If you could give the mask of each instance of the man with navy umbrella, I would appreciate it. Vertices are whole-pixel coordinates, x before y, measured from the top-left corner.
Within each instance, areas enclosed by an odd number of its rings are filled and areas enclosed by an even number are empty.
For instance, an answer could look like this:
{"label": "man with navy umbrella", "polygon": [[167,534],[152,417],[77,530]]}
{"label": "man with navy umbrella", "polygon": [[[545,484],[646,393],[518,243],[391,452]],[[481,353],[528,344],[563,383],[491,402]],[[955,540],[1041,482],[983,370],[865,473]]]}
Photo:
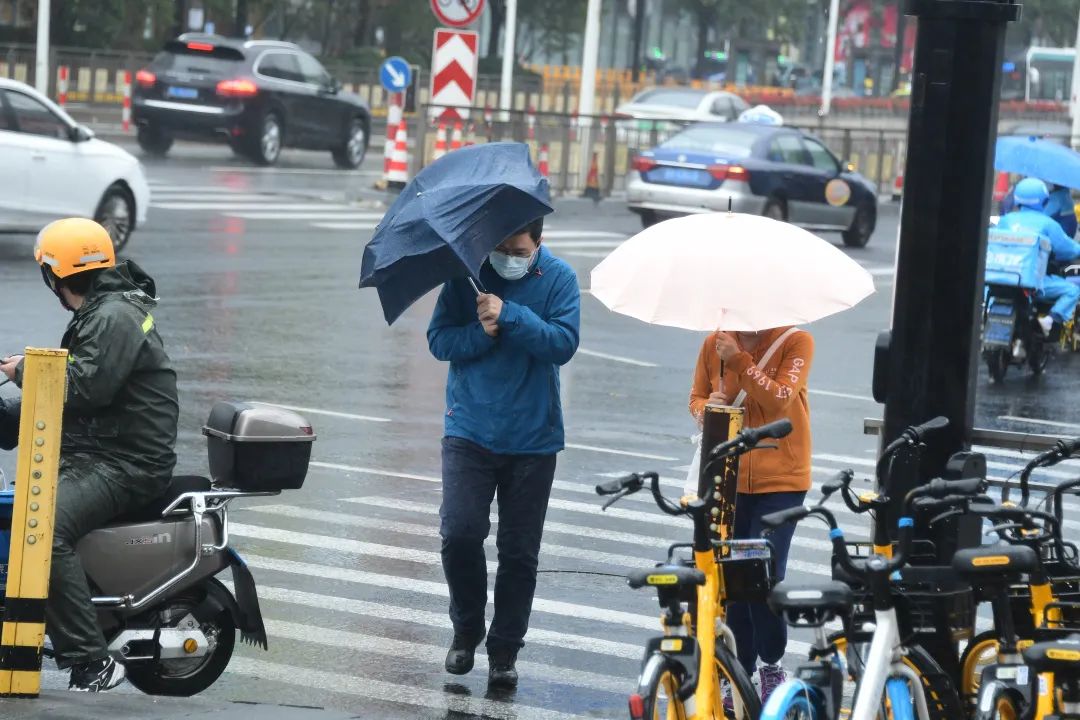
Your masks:
{"label": "man with navy umbrella", "polygon": [[511,233],[490,253],[479,274],[479,285],[469,278],[450,280],[442,289],[428,331],[429,349],[437,359],[449,362],[442,458],[443,500],[441,510],[442,561],[450,593],[450,614],[455,634],[445,663],[448,673],[465,674],[473,668],[475,648],[484,640],[488,586],[484,542],[490,531],[489,517],[493,500],[498,498],[498,567],[494,587],[494,614],[487,636],[490,687],[511,689],[517,686],[516,658],[528,626],[536,580],[541,537],[558,454],[565,447],[558,369],[573,357],[579,342],[580,295],[576,273],[542,245],[543,217]]}

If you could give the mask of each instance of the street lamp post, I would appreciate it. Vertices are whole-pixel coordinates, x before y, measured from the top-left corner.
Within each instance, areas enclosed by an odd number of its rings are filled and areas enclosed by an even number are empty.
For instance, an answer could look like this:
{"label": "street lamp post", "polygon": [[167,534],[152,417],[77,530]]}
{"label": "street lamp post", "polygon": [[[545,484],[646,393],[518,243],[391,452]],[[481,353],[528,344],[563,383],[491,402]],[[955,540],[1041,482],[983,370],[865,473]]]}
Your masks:
{"label": "street lamp post", "polygon": [[582,67],[578,107],[578,111],[582,125],[579,170],[579,176],[583,177],[589,165],[592,147],[593,124],[591,116],[595,113],[595,95],[599,48],[601,0],[589,0],[587,8]]}
{"label": "street lamp post", "polygon": [[1074,148],[1080,150],[1080,13],[1078,13],[1077,26],[1077,34],[1076,38],[1073,70],[1071,100],[1072,123],[1071,136],[1071,143]]}
{"label": "street lamp post", "polygon": [[839,0],[830,0],[827,37],[825,52],[825,62],[822,80],[822,90],[821,105],[819,113],[822,117],[827,116],[830,110],[835,60],[835,52],[838,27],[839,5]]}
{"label": "street lamp post", "polygon": [[38,5],[36,52],[35,65],[35,87],[41,94],[47,94],[49,86],[49,62],[50,16],[51,12],[50,0],[39,0]]}
{"label": "street lamp post", "polygon": [[512,82],[514,62],[515,57],[517,0],[506,0],[506,14],[504,28],[504,42],[501,73],[500,94],[500,110],[509,111],[512,106]]}

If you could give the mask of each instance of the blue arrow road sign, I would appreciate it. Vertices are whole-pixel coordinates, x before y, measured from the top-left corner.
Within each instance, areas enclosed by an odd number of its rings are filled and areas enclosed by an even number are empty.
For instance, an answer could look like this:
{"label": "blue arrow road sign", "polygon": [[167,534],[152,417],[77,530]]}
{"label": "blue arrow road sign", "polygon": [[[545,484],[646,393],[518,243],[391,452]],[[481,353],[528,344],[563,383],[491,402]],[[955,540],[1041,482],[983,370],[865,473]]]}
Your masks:
{"label": "blue arrow road sign", "polygon": [[411,69],[407,61],[400,57],[395,56],[386,59],[380,69],[380,77],[381,83],[385,89],[391,92],[403,92],[411,83]]}

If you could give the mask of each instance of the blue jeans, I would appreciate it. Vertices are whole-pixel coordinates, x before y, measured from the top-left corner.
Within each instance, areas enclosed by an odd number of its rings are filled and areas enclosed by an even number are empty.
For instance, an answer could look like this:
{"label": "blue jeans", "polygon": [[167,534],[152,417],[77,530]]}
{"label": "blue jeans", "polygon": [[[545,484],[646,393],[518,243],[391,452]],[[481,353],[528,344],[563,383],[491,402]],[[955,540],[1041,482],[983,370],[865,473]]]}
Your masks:
{"label": "blue jeans", "polygon": [[[785,654],[788,634],[786,623],[763,603],[732,602],[728,609],[728,623],[735,636],[738,659],[748,673],[754,673],[759,658],[766,664],[777,665]],[[760,521],[763,515],[802,505],[806,492],[774,492],[757,494],[738,493],[736,501],[734,539],[753,539],[761,537],[763,528]],[[772,531],[768,538],[772,546],[775,574],[778,581],[783,579],[795,526],[789,524]]]}
{"label": "blue jeans", "polygon": [[498,497],[498,529],[496,539],[498,562],[494,594],[494,613],[487,641],[488,650],[519,650],[527,630],[535,588],[542,533],[556,465],[556,455],[499,455],[464,439],[446,436],[442,443],[443,501],[440,509],[443,567],[450,594],[449,614],[456,633],[477,641],[484,636],[487,595],[487,567],[484,543],[490,532],[490,512],[493,499]]}
{"label": "blue jeans", "polygon": [[1051,310],[1051,315],[1056,322],[1063,323],[1073,319],[1077,304],[1080,299],[1080,283],[1071,281],[1059,276],[1047,275],[1044,280],[1043,288],[1037,295],[1037,300],[1043,302],[1055,301]]}

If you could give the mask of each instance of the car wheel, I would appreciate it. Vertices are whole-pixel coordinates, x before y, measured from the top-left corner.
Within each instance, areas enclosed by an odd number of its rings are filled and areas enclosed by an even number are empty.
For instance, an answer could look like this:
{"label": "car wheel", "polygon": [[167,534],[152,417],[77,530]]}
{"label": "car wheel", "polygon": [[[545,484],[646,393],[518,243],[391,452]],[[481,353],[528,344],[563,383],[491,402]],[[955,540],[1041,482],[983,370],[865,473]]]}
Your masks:
{"label": "car wheel", "polygon": [[858,207],[850,227],[842,235],[844,244],[849,247],[861,248],[866,246],[874,230],[876,223],[876,209],[870,204],[864,203]]}
{"label": "car wheel", "polygon": [[268,166],[275,164],[279,158],[282,147],[284,135],[284,128],[278,115],[272,112],[267,112],[258,126],[258,131],[252,138],[251,157],[258,164]]}
{"label": "car wheel", "polygon": [[640,214],[641,222],[644,229],[656,224],[659,220],[655,211],[648,210],[644,210],[639,213]]}
{"label": "car wheel", "polygon": [[332,151],[333,158],[337,166],[344,169],[356,169],[361,165],[366,154],[368,141],[367,128],[362,118],[354,118],[350,123],[343,144]]}
{"label": "car wheel", "polygon": [[164,157],[171,147],[173,143],[173,139],[170,135],[159,128],[152,125],[144,125],[138,127],[137,134],[137,141],[142,151],[148,155],[156,157]]}
{"label": "car wheel", "polygon": [[761,215],[768,218],[779,221],[786,222],[787,218],[787,211],[786,204],[783,200],[776,198],[771,198],[766,204]]}
{"label": "car wheel", "polygon": [[97,209],[94,219],[106,229],[112,239],[115,251],[119,252],[125,247],[129,240],[135,224],[135,213],[134,202],[128,190],[120,185],[113,185],[105,193]]}

